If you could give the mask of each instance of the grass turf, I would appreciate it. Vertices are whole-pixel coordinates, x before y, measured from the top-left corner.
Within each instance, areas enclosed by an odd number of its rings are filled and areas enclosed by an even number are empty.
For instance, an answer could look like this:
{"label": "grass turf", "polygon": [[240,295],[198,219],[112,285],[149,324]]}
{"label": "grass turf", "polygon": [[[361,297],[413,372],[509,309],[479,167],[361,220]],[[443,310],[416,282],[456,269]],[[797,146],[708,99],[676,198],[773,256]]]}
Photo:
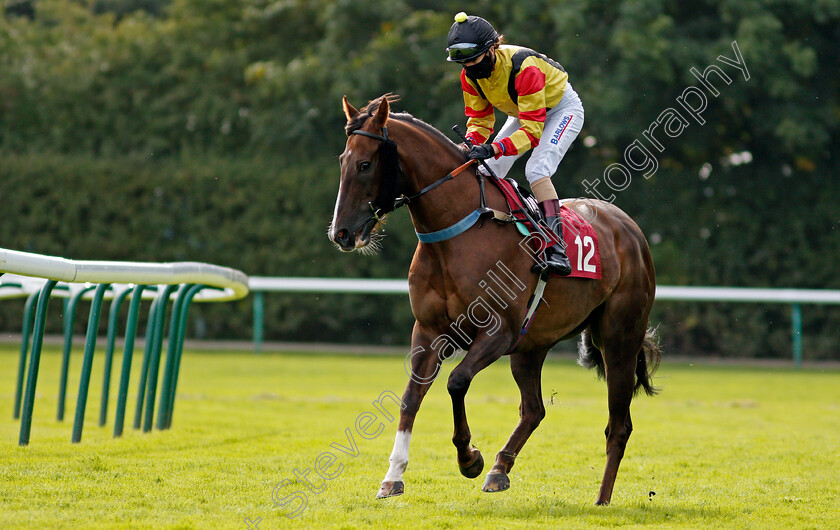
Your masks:
{"label": "grass turf", "polygon": [[[116,372],[107,427],[97,427],[102,365],[101,354],[96,360],[82,444],[70,444],[81,354],[76,350],[72,361],[66,422],[55,422],[60,355],[47,348],[42,359],[30,446],[17,446],[19,424],[11,418],[18,351],[0,346],[0,528],[112,527],[215,528],[304,528],[407,527],[411,528],[660,526],[665,527],[832,527],[840,515],[837,474],[840,455],[840,372],[664,363],[654,380],[664,391],[656,398],[638,397],[632,406],[634,429],[617,481],[611,507],[593,506],[604,465],[604,427],[606,423],[606,385],[570,361],[549,360],[542,376],[548,415],[526,445],[511,474],[511,490],[488,495],[479,491],[483,477],[470,481],[459,475],[451,442],[452,418],[444,379],[452,365],[446,365],[422,406],[414,430],[404,496],[383,500],[373,499],[385,471],[396,427],[371,403],[387,390],[401,396],[406,380],[402,358],[382,356],[357,357],[303,353],[274,354],[185,352],[172,430],[147,434],[131,430],[140,354],[136,356],[124,438],[112,439]],[[483,451],[487,469],[517,421],[519,396],[504,359],[480,373],[467,396],[467,409],[475,445]],[[280,508],[271,498],[277,484],[292,481],[275,492],[277,500],[298,490],[306,492],[307,506],[293,519],[284,514],[302,505],[298,500]],[[325,482],[314,471],[318,456],[330,450],[338,459],[324,469],[336,477]],[[356,431],[356,420],[364,411],[378,414],[366,440]],[[308,468],[315,493],[307,490],[293,472]],[[394,413],[397,405],[384,399],[385,410]],[[373,435],[381,420],[384,432]],[[344,454],[335,444],[359,455]]]}

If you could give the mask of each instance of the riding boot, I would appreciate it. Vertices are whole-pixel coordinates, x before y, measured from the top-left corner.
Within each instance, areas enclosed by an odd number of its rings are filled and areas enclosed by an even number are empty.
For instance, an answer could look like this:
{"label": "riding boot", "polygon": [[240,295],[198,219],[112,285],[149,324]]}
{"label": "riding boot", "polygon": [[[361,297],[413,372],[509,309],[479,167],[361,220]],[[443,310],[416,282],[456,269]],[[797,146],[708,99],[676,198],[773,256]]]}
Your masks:
{"label": "riding boot", "polygon": [[560,201],[557,199],[549,199],[551,200],[542,201],[539,205],[544,214],[547,224],[555,233],[559,237],[559,242],[547,248],[545,253],[546,265],[549,272],[564,276],[571,274],[571,266],[565,250],[563,235],[563,225],[560,210]]}

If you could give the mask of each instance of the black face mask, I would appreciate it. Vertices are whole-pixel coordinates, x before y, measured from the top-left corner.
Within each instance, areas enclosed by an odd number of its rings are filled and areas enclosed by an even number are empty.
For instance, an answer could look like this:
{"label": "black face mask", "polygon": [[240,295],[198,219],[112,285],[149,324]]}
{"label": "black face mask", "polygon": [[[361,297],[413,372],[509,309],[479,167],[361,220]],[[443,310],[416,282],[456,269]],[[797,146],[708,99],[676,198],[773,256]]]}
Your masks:
{"label": "black face mask", "polygon": [[490,77],[493,69],[493,61],[490,54],[488,52],[481,61],[471,66],[464,66],[467,76],[473,79],[485,79]]}

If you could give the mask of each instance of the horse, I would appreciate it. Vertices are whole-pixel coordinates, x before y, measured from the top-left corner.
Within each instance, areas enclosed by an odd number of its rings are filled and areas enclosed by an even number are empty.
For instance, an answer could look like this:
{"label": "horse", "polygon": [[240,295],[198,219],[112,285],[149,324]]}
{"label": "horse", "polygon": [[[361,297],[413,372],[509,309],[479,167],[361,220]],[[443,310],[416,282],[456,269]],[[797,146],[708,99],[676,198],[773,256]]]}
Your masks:
{"label": "horse", "polygon": [[[545,303],[535,313],[526,334],[522,335],[523,320],[540,275],[533,273],[534,257],[523,250],[521,234],[506,224],[481,221],[462,229],[471,211],[485,195],[487,208],[503,210],[508,206],[496,185],[484,187],[463,150],[434,127],[406,113],[391,113],[390,105],[399,98],[387,93],[358,110],[342,98],[347,144],[339,159],[341,176],[329,237],[342,251],[365,250],[376,238],[383,216],[406,202],[417,234],[458,234],[436,242],[418,242],[408,274],[410,304],[415,319],[406,366],[411,372],[402,400],[398,428],[387,472],[375,497],[384,498],[402,494],[414,418],[442,363],[453,360],[454,352],[464,356],[448,377],[447,388],[453,407],[454,433],[452,439],[461,473],[470,479],[480,475],[485,464],[480,450],[472,446],[464,399],[475,374],[503,356],[509,354],[511,372],[521,394],[520,419],[486,477],[481,490],[494,493],[510,488],[509,472],[527,440],[545,416],[540,373],[549,350],[555,343],[580,336],[578,363],[595,370],[608,386],[608,421],[606,429],[606,464],[596,504],[609,505],[617,473],[632,429],[630,401],[641,390],[653,396],[652,378],[661,357],[656,331],[647,324],[655,293],[655,270],[649,247],[641,230],[629,216],[611,203],[593,200],[581,205],[598,237],[602,270],[601,279],[562,277],[548,281],[541,296]],[[452,169],[460,167],[463,172],[457,177]],[[503,281],[487,282],[488,277]]]}

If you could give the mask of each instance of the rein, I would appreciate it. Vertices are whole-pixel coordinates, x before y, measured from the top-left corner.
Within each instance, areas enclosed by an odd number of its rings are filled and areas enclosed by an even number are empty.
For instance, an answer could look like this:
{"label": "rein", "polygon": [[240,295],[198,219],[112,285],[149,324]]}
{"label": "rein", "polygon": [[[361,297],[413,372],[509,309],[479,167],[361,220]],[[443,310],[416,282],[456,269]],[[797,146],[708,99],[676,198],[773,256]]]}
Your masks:
{"label": "rein", "polygon": [[417,193],[408,197],[404,195],[398,198],[397,201],[399,205],[394,207],[399,207],[409,203],[415,199],[428,192],[447,181],[452,179],[457,176],[465,170],[471,165],[475,163],[475,160],[469,160],[440,179],[425,187]]}
{"label": "rein", "polygon": [[[380,221],[380,217],[405,205],[444,183],[456,177],[477,161],[469,160],[443,177],[410,196],[403,195],[397,196],[399,181],[404,180],[405,173],[396,155],[397,145],[394,141],[389,139],[387,127],[383,127],[381,135],[361,130],[354,130],[349,134],[357,134],[381,141],[380,156],[387,159],[382,163],[387,169],[388,165],[396,166],[396,178],[389,179],[387,174],[383,175],[383,181],[388,179],[388,185],[384,186],[376,202],[392,200],[393,204],[387,210],[369,203],[373,213],[371,218]],[[488,208],[486,204],[483,178],[476,172],[480,190],[480,206],[460,221],[444,229],[428,233],[415,232],[421,243],[433,243],[448,240],[464,232],[473,226],[487,213],[502,222],[510,222],[511,217],[501,212]],[[514,350],[526,333],[541,302],[548,277],[544,270],[540,275],[536,289],[528,303],[528,308],[518,337],[514,344],[507,350],[506,355]],[[538,225],[532,220],[533,225]]]}
{"label": "rein", "polygon": [[[405,177],[405,173],[396,155],[397,145],[394,141],[389,139],[387,127],[382,127],[382,135],[362,130],[354,130],[349,134],[356,134],[371,138],[382,142],[380,149],[380,157],[385,159],[382,164],[389,173],[396,173],[395,178],[386,173],[383,177],[383,186],[379,196],[374,203],[368,203],[373,213],[370,218],[380,222],[382,216],[410,203],[425,194],[459,175],[477,161],[469,160],[446,175],[412,195],[408,196],[404,195],[397,196],[399,184]],[[482,184],[481,189],[481,206],[469,214],[459,222],[445,229],[429,233],[421,233],[414,230],[420,242],[431,243],[447,240],[461,234],[473,226],[484,214],[490,214],[495,217],[504,216],[501,212],[496,212],[485,206],[484,189]],[[392,200],[394,204],[382,205]],[[396,166],[396,170],[392,167],[387,166]]]}

